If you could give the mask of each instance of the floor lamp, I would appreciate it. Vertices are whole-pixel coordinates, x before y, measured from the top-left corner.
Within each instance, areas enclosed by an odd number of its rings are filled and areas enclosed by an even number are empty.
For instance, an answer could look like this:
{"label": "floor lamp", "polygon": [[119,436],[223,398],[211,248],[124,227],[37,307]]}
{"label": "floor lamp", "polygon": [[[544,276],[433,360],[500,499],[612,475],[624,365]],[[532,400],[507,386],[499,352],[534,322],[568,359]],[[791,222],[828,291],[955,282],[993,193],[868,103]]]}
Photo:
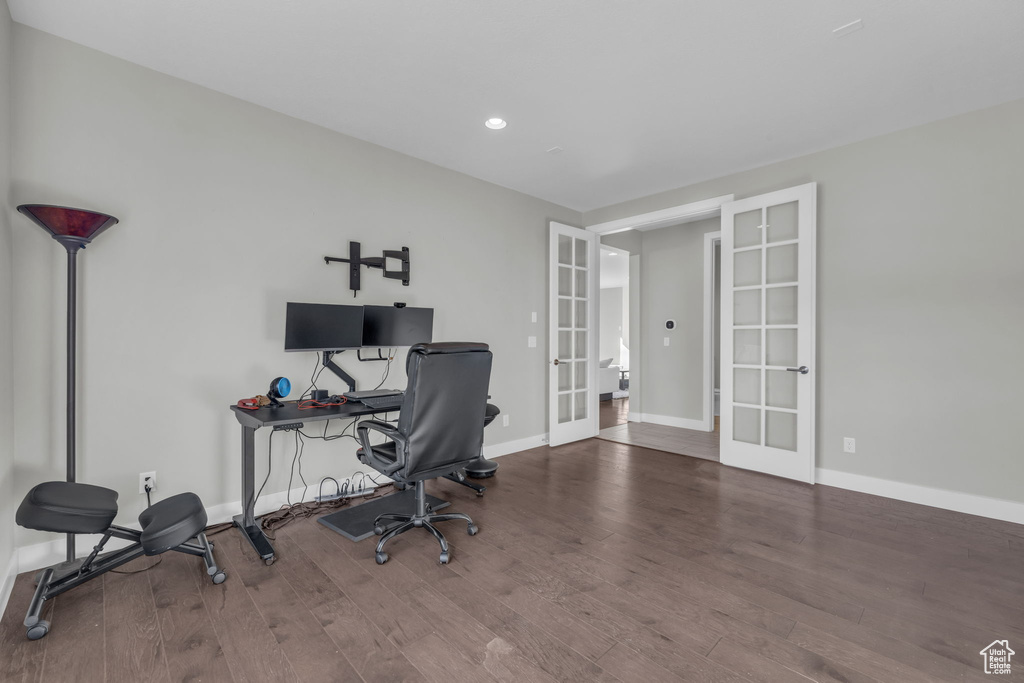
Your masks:
{"label": "floor lamp", "polygon": [[[76,482],[76,340],[77,318],[77,253],[103,231],[119,221],[115,218],[105,214],[79,209],[46,205],[21,205],[16,208],[42,228],[67,250],[67,380],[66,413],[66,454],[67,482]],[[67,534],[67,563],[73,563],[76,558],[74,534]]]}

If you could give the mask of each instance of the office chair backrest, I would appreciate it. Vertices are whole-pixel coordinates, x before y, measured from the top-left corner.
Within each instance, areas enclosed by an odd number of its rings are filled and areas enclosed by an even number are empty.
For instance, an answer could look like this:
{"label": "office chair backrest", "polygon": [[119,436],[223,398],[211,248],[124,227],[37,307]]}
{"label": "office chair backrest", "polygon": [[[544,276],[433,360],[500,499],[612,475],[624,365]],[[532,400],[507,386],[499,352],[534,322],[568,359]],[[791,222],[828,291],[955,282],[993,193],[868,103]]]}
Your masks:
{"label": "office chair backrest", "polygon": [[397,428],[407,439],[406,468],[399,474],[408,481],[437,476],[440,470],[451,471],[453,464],[471,461],[480,456],[483,439],[483,431],[492,355],[485,343],[444,342],[414,345],[409,351],[407,363],[408,383]]}

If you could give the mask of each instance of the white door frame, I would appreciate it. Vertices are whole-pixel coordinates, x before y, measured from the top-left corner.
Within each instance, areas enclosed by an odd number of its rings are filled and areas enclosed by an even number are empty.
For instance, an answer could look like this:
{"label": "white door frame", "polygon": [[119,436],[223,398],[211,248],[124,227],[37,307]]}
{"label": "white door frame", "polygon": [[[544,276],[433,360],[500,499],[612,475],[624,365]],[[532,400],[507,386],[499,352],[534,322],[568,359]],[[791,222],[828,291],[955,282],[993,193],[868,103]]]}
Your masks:
{"label": "white door frame", "polygon": [[[646,231],[693,222],[721,215],[721,206],[734,200],[734,194],[728,194],[659,210],[586,226],[587,230],[603,235],[631,230]],[[637,325],[631,325],[630,338],[635,350],[630,348],[630,400],[629,421],[643,422],[642,403],[640,395],[643,379],[641,368],[643,359],[642,332],[644,321],[643,311],[637,306]],[[704,403],[702,421],[706,431],[713,431],[713,405],[709,405],[707,398],[709,391],[713,392],[713,381],[708,375],[708,352],[712,354],[710,361],[713,365],[713,352],[706,336],[714,322],[708,323],[708,307],[705,299],[705,369],[703,383]],[[631,267],[630,281],[631,297],[635,291],[638,304],[641,291],[640,277],[634,277]],[[639,268],[643,268],[639,253],[630,256],[637,257]],[[707,277],[705,260],[705,283]],[[631,318],[634,309],[631,304]]]}
{"label": "white door frame", "polygon": [[714,417],[713,413],[714,399],[714,350],[721,331],[714,328],[714,295],[715,285],[714,252],[715,244],[721,242],[722,232],[719,231],[704,234],[704,306],[703,315],[704,331],[703,397],[703,429],[707,432],[714,431]]}

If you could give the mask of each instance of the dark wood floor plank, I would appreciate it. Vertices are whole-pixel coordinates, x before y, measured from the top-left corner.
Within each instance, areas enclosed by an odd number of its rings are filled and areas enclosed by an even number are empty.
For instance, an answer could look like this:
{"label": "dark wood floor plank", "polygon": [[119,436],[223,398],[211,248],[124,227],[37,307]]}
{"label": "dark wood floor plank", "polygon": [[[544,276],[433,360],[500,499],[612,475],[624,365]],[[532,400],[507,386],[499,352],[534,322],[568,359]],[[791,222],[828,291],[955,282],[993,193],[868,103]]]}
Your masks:
{"label": "dark wood floor plank", "polygon": [[[367,584],[341,587],[348,575],[344,569],[336,575],[334,559],[348,561],[344,554],[320,544],[319,531],[311,526],[316,522],[309,520],[292,525],[285,533],[279,533],[277,541],[289,553],[280,560],[282,572],[294,588],[304,584],[318,586],[317,590],[308,592],[297,590],[297,594],[333,641],[365,681],[423,681],[424,677],[406,658],[392,640],[349,596],[347,591],[359,589]],[[302,546],[303,539],[313,539],[313,545]],[[325,581],[331,582],[335,588],[326,587]],[[382,589],[371,584],[371,589]]]}
{"label": "dark wood floor plank", "polygon": [[209,617],[202,597],[192,576],[202,565],[198,558],[186,556],[178,553],[167,553],[162,558],[161,564],[147,572],[153,594],[170,677],[172,681],[224,680],[229,682],[233,679],[213,624]]}
{"label": "dark wood floor plank", "polygon": [[408,645],[403,651],[412,664],[432,683],[476,683],[496,680],[486,670],[482,671],[445,640],[432,633]]}
{"label": "dark wood floor plank", "polygon": [[104,643],[104,593],[102,580],[93,580],[53,599],[55,610],[50,632],[46,637],[47,642],[41,681],[63,680],[72,675],[76,681],[103,681],[105,676]]}
{"label": "dark wood floor plank", "polygon": [[494,678],[501,681],[546,681],[552,683],[555,679],[520,654],[513,644],[496,635],[459,607],[429,587],[408,596],[411,606],[424,614],[430,615],[436,633],[463,655],[469,658]]}
{"label": "dark wood floor plank", "polygon": [[359,675],[313,615],[304,605],[277,565],[268,566],[245,546],[231,541],[217,545],[221,550],[221,559],[232,572],[234,578],[244,583],[266,624],[286,655],[293,669],[301,680],[348,682],[361,680]]}
{"label": "dark wood floor plank", "polygon": [[387,585],[368,570],[379,566],[371,562],[360,563],[333,547],[332,539],[324,535],[332,533],[326,529],[322,531],[312,524],[301,524],[289,528],[289,536],[302,545],[307,554],[346,594],[359,608],[365,616],[375,623],[399,648],[424,636],[432,631],[430,625],[418,615],[410,611],[403,601],[388,589]]}
{"label": "dark wood floor plank", "polygon": [[[33,578],[34,572],[27,572],[17,576],[6,609],[0,622],[0,681],[6,682],[33,683],[40,680],[45,662],[49,641],[49,637],[35,641],[29,641],[26,636],[26,631],[23,620],[34,592]],[[53,622],[53,600],[44,605],[42,618]],[[73,630],[77,625],[73,622],[68,622],[62,629]]]}
{"label": "dark wood floor plank", "polygon": [[[104,618],[106,681],[169,681],[169,671],[166,662],[154,596],[146,573],[121,574],[110,572],[102,576],[104,600]],[[153,563],[156,558],[142,557],[123,566],[126,571],[138,570]]]}
{"label": "dark wood floor plank", "polygon": [[487,593],[453,571],[452,576],[436,581],[435,588],[443,595],[479,620],[486,627],[512,643],[530,660],[559,681],[587,681],[614,680],[595,664],[562,643],[553,635],[533,624],[513,610],[502,605]]}
{"label": "dark wood floor plank", "polygon": [[203,603],[214,627],[228,665],[236,681],[274,680],[279,681],[298,681],[299,679],[280,645],[267,627],[243,582],[235,574],[223,549],[232,544],[240,548],[246,543],[234,529],[215,537],[218,562],[227,565],[228,577],[224,584],[214,585],[200,563],[191,563],[193,581],[203,599]]}

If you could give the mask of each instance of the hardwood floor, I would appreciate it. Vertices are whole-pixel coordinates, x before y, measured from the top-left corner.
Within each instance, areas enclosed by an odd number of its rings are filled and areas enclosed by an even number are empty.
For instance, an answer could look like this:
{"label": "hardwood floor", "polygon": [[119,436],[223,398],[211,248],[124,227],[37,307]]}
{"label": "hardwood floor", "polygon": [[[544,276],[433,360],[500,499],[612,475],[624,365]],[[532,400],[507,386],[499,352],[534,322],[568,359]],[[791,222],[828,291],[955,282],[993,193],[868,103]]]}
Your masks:
{"label": "hardwood floor", "polygon": [[624,424],[628,421],[628,413],[629,399],[627,398],[613,399],[599,402],[599,428],[603,429],[617,425]]}
{"label": "hardwood floor", "polygon": [[595,439],[555,448],[540,448],[504,457],[483,498],[447,480],[434,481],[429,488],[475,518],[481,533],[469,538],[460,523],[441,524],[454,549],[451,565],[437,564],[438,546],[430,535],[417,529],[390,543],[391,561],[380,567],[373,562],[373,539],[354,544],[308,519],[278,532],[278,563],[262,565],[233,529],[214,537],[219,560],[230,574],[224,585],[212,585],[197,558],[167,552],[160,564],[141,574],[106,576],[51,601],[51,634],[39,641],[27,641],[20,623],[32,591],[30,574],[20,576],[0,625],[0,680],[7,681],[621,681],[984,681],[980,650],[998,637],[1019,651],[1024,642],[1024,527],[822,486],[813,487],[686,457]]}
{"label": "hardwood floor", "polygon": [[601,428],[598,438],[615,442],[718,462],[720,458],[720,435],[716,425],[715,431],[709,432],[667,426],[650,423],[627,422],[620,424]]}

